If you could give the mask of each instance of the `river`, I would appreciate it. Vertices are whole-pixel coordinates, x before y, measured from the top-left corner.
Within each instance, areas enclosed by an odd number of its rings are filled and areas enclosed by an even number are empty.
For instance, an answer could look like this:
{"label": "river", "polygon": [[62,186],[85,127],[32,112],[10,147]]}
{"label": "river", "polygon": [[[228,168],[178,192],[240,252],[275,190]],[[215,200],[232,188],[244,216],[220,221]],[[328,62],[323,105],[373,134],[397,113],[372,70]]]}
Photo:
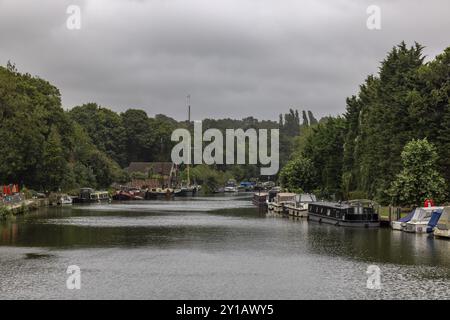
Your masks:
{"label": "river", "polygon": [[[171,201],[146,201],[42,208],[38,211],[0,224],[0,299],[424,299],[450,299],[450,241],[435,239],[428,235],[409,234],[382,228],[373,230],[344,228],[269,215],[252,206],[249,194],[230,196],[181,198]],[[67,268],[71,265],[79,266],[81,273],[81,290],[70,290],[66,288]],[[368,276],[366,272],[372,264],[380,269],[381,289],[367,289]]]}

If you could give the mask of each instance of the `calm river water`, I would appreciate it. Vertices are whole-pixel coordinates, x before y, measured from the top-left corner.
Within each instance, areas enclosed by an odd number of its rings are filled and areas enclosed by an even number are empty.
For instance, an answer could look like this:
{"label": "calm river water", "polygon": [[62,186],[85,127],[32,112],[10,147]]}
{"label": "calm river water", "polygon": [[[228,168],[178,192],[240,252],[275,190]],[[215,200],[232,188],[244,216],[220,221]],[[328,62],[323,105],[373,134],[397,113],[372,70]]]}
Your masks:
{"label": "calm river water", "polygon": [[[248,195],[177,199],[172,201],[150,201],[47,208],[12,221],[0,223],[0,299],[241,299],[381,299],[450,298],[450,241],[435,239],[427,235],[408,234],[387,229],[370,230],[341,228],[275,216],[269,216],[252,206]],[[66,289],[67,268],[70,264],[81,267],[81,290]],[[381,270],[381,290],[367,290],[367,267],[376,264]]]}

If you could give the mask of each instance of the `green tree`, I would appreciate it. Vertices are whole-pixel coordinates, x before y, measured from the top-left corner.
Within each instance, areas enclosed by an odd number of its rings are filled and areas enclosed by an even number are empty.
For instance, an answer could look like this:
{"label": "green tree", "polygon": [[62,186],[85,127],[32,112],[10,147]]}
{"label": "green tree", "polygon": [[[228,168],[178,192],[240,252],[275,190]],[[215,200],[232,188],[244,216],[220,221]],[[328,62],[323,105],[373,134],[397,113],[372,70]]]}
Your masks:
{"label": "green tree", "polygon": [[309,126],[310,123],[309,122],[306,111],[304,110],[303,109],[302,114],[303,121],[302,124],[304,126]]}
{"label": "green tree", "polygon": [[289,190],[289,191],[298,193],[305,192],[309,193],[313,191],[317,186],[317,181],[316,172],[313,164],[311,160],[305,157],[297,157],[286,164],[280,173],[280,181],[283,187]]}
{"label": "green tree", "polygon": [[106,108],[101,107],[93,102],[80,106],[75,107],[69,111],[70,117],[82,127],[87,132],[93,143],[98,149],[105,153],[124,168],[128,164],[128,161],[126,151],[126,142],[125,129],[123,125],[122,118],[116,113]]}
{"label": "green tree", "polygon": [[125,130],[126,138],[126,151],[128,158],[128,162],[137,161],[151,161],[153,154],[155,151],[155,147],[158,143],[149,119],[145,111],[136,109],[130,109],[121,114],[121,116]]}
{"label": "green tree", "polygon": [[61,186],[64,180],[65,174],[68,169],[61,140],[61,136],[55,127],[52,127],[49,134],[48,139],[44,142],[42,162],[38,165],[38,174],[41,184],[46,191],[57,191]]}
{"label": "green tree", "polygon": [[358,95],[347,100],[347,111],[345,116],[347,121],[347,131],[345,141],[344,164],[345,188],[354,189],[362,191],[372,198],[386,203],[389,199],[387,191],[395,175],[400,171],[400,154],[403,147],[409,140],[420,137],[420,128],[417,124],[417,117],[412,116],[412,110],[420,108],[423,103],[419,93],[424,84],[419,78],[420,71],[423,67],[423,47],[417,43],[409,49],[403,41],[402,43],[391,50],[381,64],[380,71],[377,76],[369,76],[365,82],[360,88]]}
{"label": "green tree", "polygon": [[404,205],[411,205],[420,206],[426,198],[431,198],[439,202],[444,199],[446,187],[444,178],[439,173],[437,169],[437,163],[438,157],[435,146],[426,139],[420,140],[413,140],[406,144],[401,155],[403,170],[397,175],[390,188],[390,193],[393,198],[395,204]]}
{"label": "green tree", "polygon": [[321,195],[325,197],[331,197],[342,198],[342,183],[343,149],[345,133],[345,119],[340,117],[336,118],[329,117],[321,120],[321,123],[311,129],[312,131],[305,141],[305,145],[303,149],[303,156],[311,160],[317,174],[317,184]]}
{"label": "green tree", "polygon": [[317,119],[314,116],[312,112],[313,111],[308,110],[308,114],[309,122],[310,125],[314,125],[318,123]]}

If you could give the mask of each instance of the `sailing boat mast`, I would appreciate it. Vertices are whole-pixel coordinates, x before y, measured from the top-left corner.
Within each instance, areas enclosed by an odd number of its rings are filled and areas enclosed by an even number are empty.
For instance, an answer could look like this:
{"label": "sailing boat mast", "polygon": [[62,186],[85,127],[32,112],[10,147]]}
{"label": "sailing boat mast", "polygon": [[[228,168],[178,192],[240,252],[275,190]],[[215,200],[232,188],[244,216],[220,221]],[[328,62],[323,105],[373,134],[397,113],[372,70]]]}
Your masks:
{"label": "sailing boat mast", "polygon": [[[189,188],[190,184],[190,171],[191,153],[191,145],[189,149],[187,168],[187,185]],[[188,127],[190,127],[191,119],[191,113],[190,98],[190,94],[188,94],[187,97],[188,115]]]}

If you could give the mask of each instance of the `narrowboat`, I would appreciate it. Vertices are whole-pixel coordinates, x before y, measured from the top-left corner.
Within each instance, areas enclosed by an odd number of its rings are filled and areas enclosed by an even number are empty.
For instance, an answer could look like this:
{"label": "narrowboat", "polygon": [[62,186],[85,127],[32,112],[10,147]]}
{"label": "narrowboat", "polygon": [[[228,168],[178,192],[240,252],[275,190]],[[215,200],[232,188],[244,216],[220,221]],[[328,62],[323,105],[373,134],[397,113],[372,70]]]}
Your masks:
{"label": "narrowboat", "polygon": [[379,227],[380,223],[378,209],[378,205],[370,200],[354,200],[347,202],[314,202],[308,204],[308,220],[323,223],[332,224],[337,226],[352,227],[364,227],[366,228]]}
{"label": "narrowboat", "polygon": [[95,191],[94,189],[90,188],[81,188],[78,196],[73,198],[73,203],[92,203],[105,202],[109,202],[112,200],[111,199],[108,192],[106,191]]}
{"label": "narrowboat", "polygon": [[268,193],[264,193],[259,192],[255,193],[254,193],[252,201],[255,206],[262,207],[266,207],[267,205],[267,201]]}
{"label": "narrowboat", "polygon": [[307,217],[308,215],[308,206],[309,204],[317,201],[316,196],[312,194],[297,194],[296,193],[294,202],[292,202],[286,203],[285,207],[286,211],[287,214],[296,217]]}
{"label": "narrowboat", "polygon": [[273,201],[272,202],[271,209],[273,212],[283,214],[281,213],[286,213],[286,206],[290,204],[291,205],[295,203],[295,198],[296,194],[294,193],[277,193]]}
{"label": "narrowboat", "polygon": [[404,225],[403,231],[413,233],[427,233],[427,228],[434,211],[441,210],[444,208],[442,207],[424,207],[422,208],[416,208],[415,212],[410,221],[406,222],[405,227]]}
{"label": "narrowboat", "polygon": [[273,211],[276,198],[277,194],[281,191],[281,188],[277,187],[275,187],[269,190],[266,202],[267,202],[268,211]]}
{"label": "narrowboat", "polygon": [[[174,189],[168,188],[162,189],[164,188],[154,188],[147,190],[145,194],[145,199],[150,199],[148,200],[157,199],[171,199],[175,194],[175,190]],[[179,191],[180,190],[176,190],[178,193]]]}
{"label": "narrowboat", "polygon": [[142,200],[145,198],[140,195],[141,194],[140,190],[131,190],[127,191],[123,190],[120,190],[115,193],[112,198],[117,201],[121,201],[138,200]]}
{"label": "narrowboat", "polygon": [[192,186],[194,185],[187,186],[183,186],[183,185],[176,189],[175,190],[174,192],[175,196],[192,196],[196,195],[198,190],[198,186]]}
{"label": "narrowboat", "polygon": [[433,231],[435,237],[444,238],[450,238],[450,207],[445,207],[443,210],[438,222]]}

